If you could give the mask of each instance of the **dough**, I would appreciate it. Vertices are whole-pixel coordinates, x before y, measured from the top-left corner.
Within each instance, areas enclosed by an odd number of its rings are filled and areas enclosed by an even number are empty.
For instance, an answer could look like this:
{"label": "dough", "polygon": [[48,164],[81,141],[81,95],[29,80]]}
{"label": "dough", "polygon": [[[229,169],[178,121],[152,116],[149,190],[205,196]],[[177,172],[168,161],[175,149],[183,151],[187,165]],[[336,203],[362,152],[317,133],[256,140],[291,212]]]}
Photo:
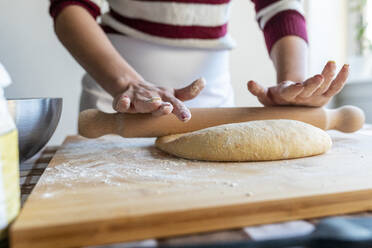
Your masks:
{"label": "dough", "polygon": [[324,153],[331,148],[332,144],[330,136],[324,131],[311,125],[299,121],[289,120],[261,120],[247,122],[222,125],[208,128],[189,133],[172,135],[157,138],[156,143],[156,147],[166,152],[176,156],[189,159],[213,161],[255,161],[276,160],[305,157]]}

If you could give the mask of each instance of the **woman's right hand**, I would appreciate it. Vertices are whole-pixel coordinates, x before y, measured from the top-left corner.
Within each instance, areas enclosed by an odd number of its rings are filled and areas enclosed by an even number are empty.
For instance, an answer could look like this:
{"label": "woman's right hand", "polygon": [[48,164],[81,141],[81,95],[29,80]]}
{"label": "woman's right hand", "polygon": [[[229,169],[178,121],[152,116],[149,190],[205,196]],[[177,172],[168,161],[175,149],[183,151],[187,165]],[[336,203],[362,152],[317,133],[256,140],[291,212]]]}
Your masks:
{"label": "woman's right hand", "polygon": [[191,100],[199,94],[205,86],[205,79],[200,78],[184,88],[178,89],[168,88],[155,86],[154,84],[144,81],[129,82],[123,92],[119,94],[114,98],[113,105],[114,110],[121,113],[151,113],[155,116],[159,116],[173,113],[182,121],[186,122],[191,118],[191,114],[188,108],[184,105],[183,101]]}

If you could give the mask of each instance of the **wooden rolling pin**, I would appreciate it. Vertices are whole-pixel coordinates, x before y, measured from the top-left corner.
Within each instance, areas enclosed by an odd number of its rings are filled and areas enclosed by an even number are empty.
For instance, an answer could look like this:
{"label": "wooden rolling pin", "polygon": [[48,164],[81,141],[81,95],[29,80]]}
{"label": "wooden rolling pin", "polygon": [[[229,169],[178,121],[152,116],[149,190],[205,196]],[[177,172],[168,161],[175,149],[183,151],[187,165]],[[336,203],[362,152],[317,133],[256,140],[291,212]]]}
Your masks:
{"label": "wooden rolling pin", "polygon": [[209,127],[230,123],[235,123],[255,120],[278,119],[289,119],[301,121],[311,124],[324,130],[335,129],[344,132],[353,132],[359,130],[363,126],[365,118],[362,110],[353,106],[345,106],[335,109],[314,108],[302,107],[253,107],[231,108],[197,108],[191,109],[192,116],[191,120],[185,123],[180,121],[173,114],[159,117],[155,117],[150,114],[107,114],[95,109],[86,110],[80,113],[79,120],[79,134],[88,138],[96,138],[108,134],[117,134],[126,137],[155,137],[173,134],[189,132]]}

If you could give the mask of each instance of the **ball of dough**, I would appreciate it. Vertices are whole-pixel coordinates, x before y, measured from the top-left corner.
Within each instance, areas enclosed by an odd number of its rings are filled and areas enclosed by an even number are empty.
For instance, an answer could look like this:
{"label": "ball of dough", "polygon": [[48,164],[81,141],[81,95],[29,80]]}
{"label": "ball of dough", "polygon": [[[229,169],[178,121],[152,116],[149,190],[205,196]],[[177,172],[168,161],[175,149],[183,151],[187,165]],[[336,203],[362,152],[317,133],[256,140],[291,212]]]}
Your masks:
{"label": "ball of dough", "polygon": [[179,157],[196,160],[217,161],[262,161],[287,159],[305,157],[324,153],[331,148],[332,144],[330,136],[324,131],[309,124],[293,120],[262,120],[242,123],[236,123],[217,126],[183,134],[171,135],[157,138],[156,143],[156,147],[166,152]]}

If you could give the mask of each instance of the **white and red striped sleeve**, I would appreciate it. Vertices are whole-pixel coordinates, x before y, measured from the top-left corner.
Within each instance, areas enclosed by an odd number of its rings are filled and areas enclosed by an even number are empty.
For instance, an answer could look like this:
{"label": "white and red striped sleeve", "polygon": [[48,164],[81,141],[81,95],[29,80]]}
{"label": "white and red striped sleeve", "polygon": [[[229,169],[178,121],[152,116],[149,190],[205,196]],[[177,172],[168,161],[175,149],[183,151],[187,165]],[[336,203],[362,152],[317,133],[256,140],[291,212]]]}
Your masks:
{"label": "white and red striped sleeve", "polygon": [[49,13],[55,20],[57,17],[65,7],[72,5],[77,5],[82,7],[88,11],[95,19],[101,14],[101,12],[98,1],[96,0],[50,0],[50,4]]}
{"label": "white and red striped sleeve", "polygon": [[308,38],[307,34],[306,23],[304,16],[303,4],[301,0],[251,0],[255,5],[256,14],[256,18],[259,25],[264,34],[266,45],[269,52],[270,52],[274,44],[280,39],[285,36],[292,35],[297,36],[303,39],[308,43]]}

